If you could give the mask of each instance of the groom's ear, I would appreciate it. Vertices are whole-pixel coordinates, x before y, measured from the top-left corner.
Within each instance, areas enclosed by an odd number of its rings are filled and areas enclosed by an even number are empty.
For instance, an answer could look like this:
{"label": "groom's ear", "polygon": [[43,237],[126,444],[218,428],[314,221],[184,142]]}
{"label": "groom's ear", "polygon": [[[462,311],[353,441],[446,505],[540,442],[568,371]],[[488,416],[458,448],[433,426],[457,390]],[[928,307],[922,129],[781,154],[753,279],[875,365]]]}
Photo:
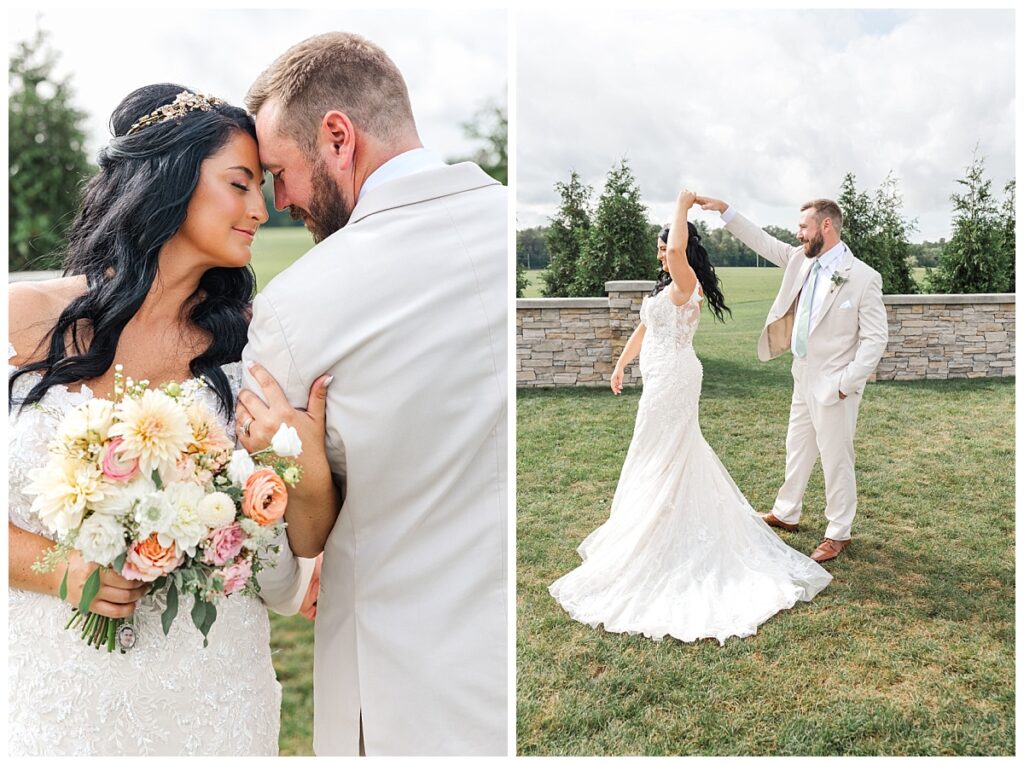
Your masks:
{"label": "groom's ear", "polygon": [[320,128],[320,142],[323,147],[329,147],[328,153],[331,160],[337,162],[338,169],[347,169],[350,165],[353,156],[356,137],[354,126],[346,114],[335,110],[325,114],[322,120]]}

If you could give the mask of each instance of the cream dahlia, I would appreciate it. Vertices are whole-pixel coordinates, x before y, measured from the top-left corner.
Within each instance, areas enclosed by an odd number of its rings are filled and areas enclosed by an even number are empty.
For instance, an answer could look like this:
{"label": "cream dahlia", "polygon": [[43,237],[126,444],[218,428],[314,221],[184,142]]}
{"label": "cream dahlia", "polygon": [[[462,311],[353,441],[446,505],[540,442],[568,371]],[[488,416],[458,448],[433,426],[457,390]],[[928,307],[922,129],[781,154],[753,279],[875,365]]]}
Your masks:
{"label": "cream dahlia", "polygon": [[193,434],[190,424],[186,415],[173,399],[160,391],[146,390],[140,398],[126,398],[117,405],[117,418],[121,421],[110,427],[109,434],[113,437],[121,437],[123,441],[118,451],[123,460],[138,459],[140,469],[148,476],[155,470],[174,471],[179,456],[190,444]]}

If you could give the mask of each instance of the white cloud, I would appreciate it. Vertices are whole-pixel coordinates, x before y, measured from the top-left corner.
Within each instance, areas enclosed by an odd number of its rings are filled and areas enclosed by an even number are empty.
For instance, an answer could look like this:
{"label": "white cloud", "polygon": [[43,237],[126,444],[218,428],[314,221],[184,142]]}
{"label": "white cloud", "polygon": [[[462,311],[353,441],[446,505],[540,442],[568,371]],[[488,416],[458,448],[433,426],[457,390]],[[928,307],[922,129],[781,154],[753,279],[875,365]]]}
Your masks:
{"label": "white cloud", "polygon": [[136,87],[155,82],[177,82],[218,96],[239,105],[254,78],[282,52],[303,39],[328,30],[354,31],[376,42],[388,52],[406,79],[423,144],[446,156],[465,155],[475,147],[464,137],[461,125],[489,101],[505,104],[507,88],[506,15],[503,11],[465,12],[390,10],[177,10],[123,9],[104,11],[65,8],[40,12],[11,11],[8,16],[10,45],[32,36],[38,16],[41,27],[51,32],[51,45],[60,55],[58,71],[71,74],[78,105],[88,112],[89,149],[94,152],[109,139],[107,120],[119,101]]}
{"label": "white cloud", "polygon": [[949,197],[977,142],[996,191],[1014,174],[1014,19],[1012,11],[655,11],[574,15],[523,12],[518,19],[518,83],[517,220],[520,227],[543,224],[558,202],[553,186],[575,168],[599,192],[606,171],[619,157],[628,156],[654,220],[668,219],[677,190],[684,185],[731,201],[760,223],[794,227],[799,205],[811,197],[836,195],[844,173],[855,172],[859,188],[874,189],[890,170],[901,180],[905,215],[918,218],[918,239],[948,236],[951,207]]}

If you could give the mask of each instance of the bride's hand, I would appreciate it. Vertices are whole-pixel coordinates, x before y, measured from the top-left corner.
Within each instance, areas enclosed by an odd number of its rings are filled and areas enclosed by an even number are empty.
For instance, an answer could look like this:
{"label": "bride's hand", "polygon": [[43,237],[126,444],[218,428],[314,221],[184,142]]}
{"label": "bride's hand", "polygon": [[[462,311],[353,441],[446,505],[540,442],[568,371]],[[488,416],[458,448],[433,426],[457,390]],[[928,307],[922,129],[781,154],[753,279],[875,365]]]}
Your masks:
{"label": "bride's hand", "polygon": [[617,395],[621,393],[624,375],[624,370],[616,365],[611,376],[610,386],[612,391]]}
{"label": "bride's hand", "polygon": [[691,209],[697,198],[696,192],[685,189],[679,193],[679,202],[683,205],[685,209]]}
{"label": "bride's hand", "polygon": [[302,444],[302,454],[297,460],[304,468],[315,460],[326,460],[324,441],[326,426],[326,404],[327,388],[334,377],[323,374],[312,383],[306,408],[293,408],[276,381],[260,364],[252,363],[249,370],[264,394],[266,402],[250,390],[240,390],[236,412],[236,428],[241,446],[251,453],[267,448],[283,423],[296,429]]}
{"label": "bride's hand", "polygon": [[[125,618],[133,613],[139,600],[148,592],[150,585],[145,582],[129,580],[104,567],[100,572],[100,587],[90,604],[89,611],[100,615],[115,618]],[[76,550],[68,559],[67,592],[66,600],[75,607],[79,604],[86,581],[96,568],[98,564],[86,562]]]}

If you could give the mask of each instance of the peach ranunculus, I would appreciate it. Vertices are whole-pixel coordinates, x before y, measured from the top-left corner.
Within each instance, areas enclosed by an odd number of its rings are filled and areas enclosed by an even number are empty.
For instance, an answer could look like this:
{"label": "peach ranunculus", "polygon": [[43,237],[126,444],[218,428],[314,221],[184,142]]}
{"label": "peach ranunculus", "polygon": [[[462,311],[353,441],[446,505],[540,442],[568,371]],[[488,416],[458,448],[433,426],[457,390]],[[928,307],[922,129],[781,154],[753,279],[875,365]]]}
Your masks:
{"label": "peach ranunculus", "polygon": [[123,442],[123,438],[117,436],[105,446],[102,453],[101,466],[103,474],[111,480],[119,482],[126,482],[135,476],[139,471],[139,458],[125,458],[118,454],[118,449]]}
{"label": "peach ranunculus", "polygon": [[261,469],[252,473],[245,482],[241,506],[242,512],[249,518],[262,526],[268,526],[280,519],[284,514],[287,501],[287,489],[281,478],[272,469]]}
{"label": "peach ranunculus", "polygon": [[147,539],[136,542],[129,546],[122,572],[122,576],[127,579],[150,582],[176,569],[184,561],[184,554],[178,551],[173,541],[168,548],[161,546],[157,538],[157,534],[153,533]]}

